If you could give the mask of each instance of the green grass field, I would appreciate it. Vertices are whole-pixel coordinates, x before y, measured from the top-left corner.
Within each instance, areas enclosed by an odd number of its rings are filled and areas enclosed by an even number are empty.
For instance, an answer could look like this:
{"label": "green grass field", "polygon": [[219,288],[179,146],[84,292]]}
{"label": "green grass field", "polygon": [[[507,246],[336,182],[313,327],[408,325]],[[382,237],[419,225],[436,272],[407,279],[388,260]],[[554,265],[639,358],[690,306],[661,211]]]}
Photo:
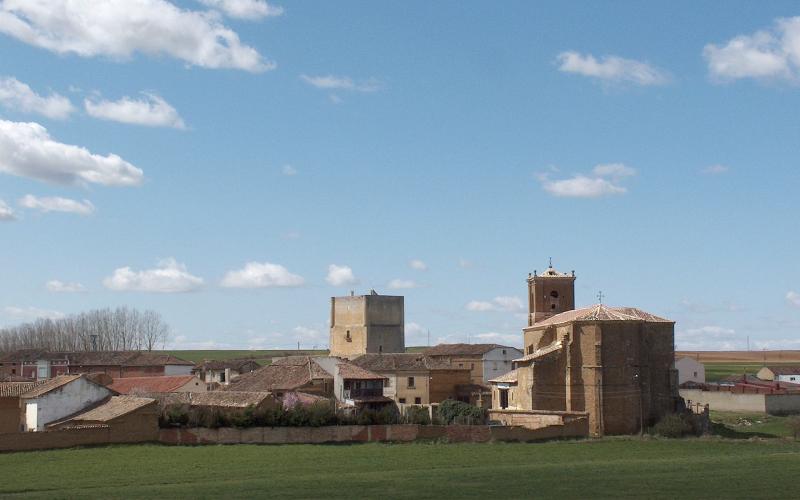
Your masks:
{"label": "green grass field", "polygon": [[750,375],[754,375],[764,366],[763,364],[741,363],[706,363],[705,366],[706,382],[716,382],[729,375],[739,375],[746,373]]}
{"label": "green grass field", "polygon": [[710,417],[714,428],[713,432],[718,435],[726,437],[741,438],[759,437],[766,438],[780,438],[793,436],[789,424],[789,417],[750,413],[721,412],[711,410]]}
{"label": "green grass field", "polygon": [[569,441],[528,444],[399,444],[171,447],[155,445],[139,445],[7,454],[0,455],[0,496],[54,498],[230,498],[253,497],[306,498],[522,498],[538,497],[563,498],[676,498],[680,497],[751,498],[789,498],[797,495],[797,475],[800,470],[800,443],[784,440],[766,441],[705,439],[673,440],[606,439],[594,441]]}

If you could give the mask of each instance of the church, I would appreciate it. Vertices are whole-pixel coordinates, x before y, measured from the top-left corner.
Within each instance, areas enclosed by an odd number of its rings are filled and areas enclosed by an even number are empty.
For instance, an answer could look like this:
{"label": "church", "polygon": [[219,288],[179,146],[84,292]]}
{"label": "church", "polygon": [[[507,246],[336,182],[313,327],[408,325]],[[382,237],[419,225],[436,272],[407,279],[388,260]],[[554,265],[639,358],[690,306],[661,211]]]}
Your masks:
{"label": "church", "polygon": [[492,418],[508,424],[534,425],[546,414],[558,414],[565,420],[585,416],[588,420],[589,435],[635,434],[652,425],[665,415],[674,412],[679,401],[676,371],[674,367],[674,322],[632,307],[609,307],[601,303],[575,310],[575,273],[562,273],[554,269],[551,264],[543,274],[534,273],[528,276],[528,326],[523,329],[524,356],[514,361],[514,370],[492,381]]}

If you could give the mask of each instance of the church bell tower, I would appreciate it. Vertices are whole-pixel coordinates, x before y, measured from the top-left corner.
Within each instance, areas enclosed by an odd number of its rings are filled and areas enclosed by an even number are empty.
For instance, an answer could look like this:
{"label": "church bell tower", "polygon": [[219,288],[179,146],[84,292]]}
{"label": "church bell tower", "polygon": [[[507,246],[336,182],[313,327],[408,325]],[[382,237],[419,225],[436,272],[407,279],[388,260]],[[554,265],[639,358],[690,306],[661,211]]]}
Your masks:
{"label": "church bell tower", "polygon": [[574,283],[576,278],[574,270],[570,274],[558,272],[554,269],[550,260],[549,268],[540,275],[535,271],[527,277],[528,287],[529,310],[528,327],[557,314],[575,309]]}

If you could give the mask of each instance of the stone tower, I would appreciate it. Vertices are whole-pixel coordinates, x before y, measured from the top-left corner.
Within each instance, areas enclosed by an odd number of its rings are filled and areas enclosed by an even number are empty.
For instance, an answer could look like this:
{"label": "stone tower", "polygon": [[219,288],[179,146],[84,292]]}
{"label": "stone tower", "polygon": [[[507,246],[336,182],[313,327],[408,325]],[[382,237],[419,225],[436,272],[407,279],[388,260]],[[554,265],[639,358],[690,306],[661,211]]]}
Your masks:
{"label": "stone tower", "polygon": [[557,272],[553,267],[551,261],[547,270],[540,275],[535,271],[527,277],[528,287],[529,311],[528,326],[557,314],[574,309],[575,305],[574,283],[576,278],[573,270],[571,274]]}
{"label": "stone tower", "polygon": [[353,357],[369,353],[405,353],[404,330],[404,296],[381,296],[372,290],[369,295],[336,297],[331,297],[330,338],[330,356]]}

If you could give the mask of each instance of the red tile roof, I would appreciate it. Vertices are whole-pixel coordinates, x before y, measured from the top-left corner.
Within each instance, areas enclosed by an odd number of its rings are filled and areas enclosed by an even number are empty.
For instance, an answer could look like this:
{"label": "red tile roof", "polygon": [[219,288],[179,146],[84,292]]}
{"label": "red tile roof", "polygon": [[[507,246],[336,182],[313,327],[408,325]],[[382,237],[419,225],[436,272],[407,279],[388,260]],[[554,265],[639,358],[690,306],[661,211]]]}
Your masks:
{"label": "red tile roof", "polygon": [[774,375],[800,375],[800,366],[796,365],[792,366],[788,366],[784,365],[780,366],[776,366],[772,365],[773,366],[767,366],[768,369],[773,372]]}
{"label": "red tile roof", "polygon": [[534,324],[531,328],[535,328],[543,326],[557,325],[579,321],[632,321],[666,323],[673,323],[673,321],[659,317],[639,309],[628,307],[609,307],[599,303],[598,305],[564,312]]}
{"label": "red tile roof", "polygon": [[205,384],[194,375],[182,375],[178,376],[164,376],[142,377],[126,377],[114,379],[109,388],[121,394],[129,394],[133,392],[174,392],[195,380],[195,382],[198,388],[205,389]]}
{"label": "red tile roof", "polygon": [[339,371],[339,375],[344,379],[357,380],[384,380],[386,377],[360,367],[350,363],[339,363],[337,366]]}
{"label": "red tile roof", "polygon": [[0,397],[18,397],[22,394],[31,390],[40,385],[42,385],[46,382],[44,380],[40,381],[16,382],[0,382]]}
{"label": "red tile roof", "polygon": [[513,349],[518,350],[517,348],[495,344],[475,344],[458,343],[454,344],[440,344],[429,348],[423,351],[423,354],[431,356],[440,356],[444,355],[455,356],[481,356],[497,348]]}

